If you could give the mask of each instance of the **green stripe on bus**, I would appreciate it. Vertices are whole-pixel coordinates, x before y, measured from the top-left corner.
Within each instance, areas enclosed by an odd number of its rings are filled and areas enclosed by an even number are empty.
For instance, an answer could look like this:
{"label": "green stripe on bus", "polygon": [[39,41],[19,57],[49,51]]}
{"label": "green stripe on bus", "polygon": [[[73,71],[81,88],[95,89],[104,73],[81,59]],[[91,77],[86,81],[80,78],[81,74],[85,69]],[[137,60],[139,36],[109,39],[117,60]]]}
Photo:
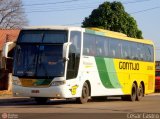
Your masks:
{"label": "green stripe on bus", "polygon": [[121,86],[118,79],[117,72],[116,72],[114,64],[113,59],[105,58],[104,61],[105,59],[105,64],[107,68],[107,71],[109,72],[107,72],[109,76],[109,78],[111,82],[115,89],[116,88],[120,88]]}
{"label": "green stripe on bus", "polygon": [[100,77],[101,80],[103,85],[104,85],[105,88],[113,88],[113,86],[109,78],[109,77],[106,66],[104,58],[102,58],[96,57],[95,59],[97,66]]}

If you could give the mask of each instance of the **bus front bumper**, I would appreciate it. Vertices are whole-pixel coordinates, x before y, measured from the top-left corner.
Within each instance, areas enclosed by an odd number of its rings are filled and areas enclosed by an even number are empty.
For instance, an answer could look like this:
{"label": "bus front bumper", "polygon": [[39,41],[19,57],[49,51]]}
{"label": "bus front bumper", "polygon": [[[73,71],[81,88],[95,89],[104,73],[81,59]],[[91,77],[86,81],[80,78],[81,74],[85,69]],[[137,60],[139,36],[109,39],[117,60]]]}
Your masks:
{"label": "bus front bumper", "polygon": [[13,96],[18,97],[41,97],[56,98],[68,98],[72,95],[70,95],[71,93],[70,91],[65,89],[65,86],[57,86],[45,87],[41,88],[33,87],[24,87],[16,85],[15,87],[13,84]]}

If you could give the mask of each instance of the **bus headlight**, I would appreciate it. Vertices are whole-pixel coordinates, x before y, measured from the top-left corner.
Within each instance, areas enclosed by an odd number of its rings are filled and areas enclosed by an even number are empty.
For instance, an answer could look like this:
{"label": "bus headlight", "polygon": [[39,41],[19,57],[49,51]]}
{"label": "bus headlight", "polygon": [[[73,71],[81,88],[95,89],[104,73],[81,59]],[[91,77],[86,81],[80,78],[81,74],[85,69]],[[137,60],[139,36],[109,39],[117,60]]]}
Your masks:
{"label": "bus headlight", "polygon": [[66,81],[53,81],[51,84],[51,86],[58,86],[62,85],[66,83]]}
{"label": "bus headlight", "polygon": [[13,85],[17,85],[21,86],[21,81],[18,79],[13,79]]}

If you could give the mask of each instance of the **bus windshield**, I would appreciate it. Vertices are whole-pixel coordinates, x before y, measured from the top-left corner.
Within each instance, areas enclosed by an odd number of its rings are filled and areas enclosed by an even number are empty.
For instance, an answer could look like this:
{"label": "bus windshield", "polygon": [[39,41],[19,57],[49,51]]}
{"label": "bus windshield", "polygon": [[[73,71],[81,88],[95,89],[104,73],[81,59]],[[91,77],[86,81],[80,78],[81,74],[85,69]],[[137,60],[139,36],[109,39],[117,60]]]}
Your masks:
{"label": "bus windshield", "polygon": [[31,77],[42,77],[49,78],[57,76],[63,76],[64,72],[64,63],[62,57],[62,52],[63,46],[61,45],[43,45],[25,44],[21,45],[17,45],[16,49],[14,65],[14,71],[12,75],[24,77],[22,76]]}
{"label": "bus windshield", "polygon": [[59,76],[63,76],[64,74],[64,64],[62,56],[63,52],[63,45],[66,41],[67,43],[67,31],[58,31],[50,30],[52,31],[46,30],[25,30],[21,32],[17,42],[17,45],[15,49],[14,62],[13,76],[23,77],[27,77],[44,78],[53,78]]}

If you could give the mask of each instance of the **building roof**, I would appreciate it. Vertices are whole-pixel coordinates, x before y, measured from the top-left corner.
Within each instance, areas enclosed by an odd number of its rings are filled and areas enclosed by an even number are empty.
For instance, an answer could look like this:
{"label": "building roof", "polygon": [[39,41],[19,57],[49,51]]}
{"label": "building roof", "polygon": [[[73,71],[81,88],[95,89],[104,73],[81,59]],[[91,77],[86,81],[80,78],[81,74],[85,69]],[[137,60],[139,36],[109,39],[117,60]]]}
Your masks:
{"label": "building roof", "polygon": [[2,50],[2,48],[5,42],[10,41],[16,41],[20,31],[19,29],[0,29],[0,50]]}

